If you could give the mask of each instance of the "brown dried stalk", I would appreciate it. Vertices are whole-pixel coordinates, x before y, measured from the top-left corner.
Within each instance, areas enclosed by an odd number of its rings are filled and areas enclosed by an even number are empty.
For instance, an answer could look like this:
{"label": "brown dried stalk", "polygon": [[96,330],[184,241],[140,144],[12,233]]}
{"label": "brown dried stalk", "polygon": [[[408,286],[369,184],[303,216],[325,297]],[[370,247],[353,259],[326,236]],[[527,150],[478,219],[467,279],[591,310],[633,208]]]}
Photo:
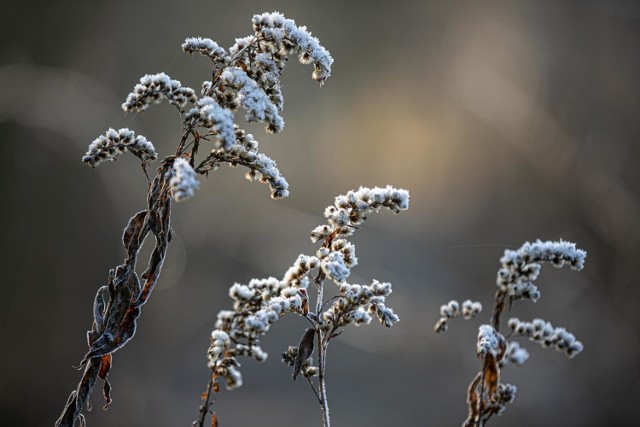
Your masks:
{"label": "brown dried stalk", "polygon": [[[252,19],[254,35],[237,40],[228,53],[211,40],[198,37],[187,38],[182,46],[183,51],[192,54],[196,52],[212,59],[211,81],[204,81],[200,99],[194,91],[163,73],[143,76],[122,105],[125,112],[142,112],[153,102],[157,103],[164,99],[177,107],[182,119],[183,132],[175,154],[164,158],[148,188],[146,209],[132,216],[121,238],[128,255],[123,263],[110,271],[107,285],[100,287],[95,297],[93,326],[87,335],[89,349],[77,369],[85,368],[81,380],[69,397],[62,413],[56,423],[56,427],[72,427],[78,422],[85,425],[82,407],[90,405],[91,392],[98,378],[104,381],[103,392],[107,407],[111,402],[110,387],[107,377],[112,364],[112,354],[127,343],[135,333],[136,321],[159,278],[172,233],[170,225],[171,198],[180,201],[192,196],[199,183],[195,174],[206,175],[223,163],[248,167],[247,179],[270,183],[273,199],[287,197],[289,185],[280,174],[274,161],[258,151],[258,142],[235,124],[234,114],[241,106],[247,113],[245,120],[267,123],[267,131],[281,131],[285,123],[278,113],[283,109],[279,78],[289,56],[297,53],[302,63],[314,63],[313,78],[321,83],[330,76],[331,56],[306,29],[274,12],[256,15]],[[128,129],[109,130],[92,142],[83,160],[91,167],[114,160],[122,153],[129,151],[141,160],[143,172],[147,178],[147,161],[157,159],[155,147],[144,137]],[[138,254],[149,233],[155,237],[155,247],[148,261],[147,269],[139,278],[136,272]],[[194,168],[200,142],[215,140],[212,152]],[[212,377],[200,416],[201,426],[209,409],[210,394],[217,391],[216,377]],[[195,128],[206,128],[202,134]],[[217,423],[214,415],[211,423]]]}
{"label": "brown dried stalk", "polygon": [[[85,368],[82,378],[76,390],[72,391],[61,415],[55,423],[56,427],[73,427],[77,420],[83,427],[85,423],[82,408],[85,404],[90,405],[90,395],[98,378],[104,381],[103,394],[106,402],[105,409],[111,403],[110,386],[107,378],[112,362],[112,353],[125,345],[134,336],[137,319],[140,315],[142,306],[147,300],[159,278],[168,245],[171,239],[170,216],[171,199],[168,193],[166,173],[171,166],[171,162],[166,160],[150,186],[147,198],[147,209],[135,214],[130,220],[124,231],[122,240],[128,255],[123,264],[110,271],[107,285],[100,288],[96,295],[94,305],[94,320],[92,328],[87,334],[89,350],[79,365]],[[142,285],[135,270],[139,251],[145,239],[150,232],[155,238],[155,247],[149,259],[147,268],[141,277],[144,282]]]}
{"label": "brown dried stalk", "polygon": [[[502,267],[499,271],[497,280],[499,288],[495,295],[494,305],[490,323],[480,327],[478,354],[481,359],[481,369],[471,382],[467,391],[468,415],[463,427],[483,427],[493,415],[500,415],[515,396],[515,386],[500,383],[501,368],[506,364],[513,363],[521,365],[528,357],[528,352],[515,357],[520,345],[512,347],[513,343],[506,342],[511,337],[525,337],[546,347],[555,345],[556,349],[565,353],[569,358],[582,351],[583,345],[563,328],[555,328],[541,319],[536,319],[531,323],[521,322],[515,318],[508,320],[513,333],[506,336],[500,333],[501,317],[506,307],[521,299],[528,299],[534,302],[540,297],[540,293],[534,283],[543,262],[549,262],[557,268],[567,265],[574,270],[581,270],[587,253],[576,248],[574,244],[560,240],[560,242],[542,242],[526,243],[516,251],[507,250],[501,259]],[[441,309],[442,317],[436,326],[437,333],[446,330],[447,319],[461,315],[457,301],[452,301]],[[483,350],[483,342],[492,347],[488,350]],[[469,313],[465,314],[463,306],[462,315],[469,319]],[[485,331],[490,331],[490,338],[486,338]],[[469,301],[463,304],[474,304]]]}

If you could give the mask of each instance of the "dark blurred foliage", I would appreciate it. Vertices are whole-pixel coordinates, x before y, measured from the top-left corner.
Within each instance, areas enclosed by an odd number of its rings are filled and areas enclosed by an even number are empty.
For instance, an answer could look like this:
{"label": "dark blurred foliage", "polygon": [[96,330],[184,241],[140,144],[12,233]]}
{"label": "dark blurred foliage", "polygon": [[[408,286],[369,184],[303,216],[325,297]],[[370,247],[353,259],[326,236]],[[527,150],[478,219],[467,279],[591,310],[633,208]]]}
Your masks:
{"label": "dark blurred foliage", "polygon": [[[119,106],[142,74],[162,71],[196,89],[209,73],[207,61],[180,53],[179,46],[186,36],[208,36],[224,46],[251,32],[251,14],[276,9],[310,29],[335,56],[334,74],[320,90],[310,78],[311,68],[291,63],[283,76],[286,129],[281,135],[264,135],[259,126],[249,126],[291,183],[291,198],[272,202],[266,186],[245,182],[241,171],[227,168],[212,174],[192,200],[174,207],[175,236],[162,279],[144,310],[135,339],[113,357],[113,405],[104,413],[98,391],[88,421],[90,427],[125,425],[191,425],[207,380],[205,353],[217,311],[231,304],[225,292],[232,283],[272,275],[280,278],[299,253],[314,253],[307,236],[334,197],[360,185],[393,185],[411,190],[412,206],[406,214],[373,216],[354,239],[360,260],[353,282],[392,281],[395,292],[387,301],[402,318],[391,330],[375,325],[346,331],[328,351],[328,387],[334,425],[458,426],[466,416],[465,389],[480,364],[474,356],[477,323],[452,322],[446,335],[432,333],[439,305],[452,298],[478,298],[487,308],[495,291],[495,276],[503,250],[533,239],[568,239],[589,252],[583,273],[545,269],[540,281],[541,301],[514,305],[512,314],[523,319],[539,317],[568,328],[585,344],[585,351],[573,360],[530,343],[531,359],[522,367],[505,369],[504,380],[518,385],[517,399],[504,415],[490,422],[496,426],[600,426],[635,425],[640,390],[639,299],[640,199],[640,3],[633,1],[323,1],[104,1],[9,2],[0,16],[0,145],[2,256],[0,421],[7,426],[51,426],[81,374],[71,368],[86,352],[85,332],[90,326],[93,294],[125,255],[119,239],[129,217],[144,207],[145,181],[134,158],[125,158],[92,171],[79,161],[91,141],[109,127],[130,127],[149,138],[165,156],[177,145],[181,122],[168,104],[152,108],[142,117],[124,116]],[[281,426],[320,425],[320,410],[304,382],[291,383],[289,368],[279,362],[279,353],[298,341],[307,325],[302,319],[288,318],[275,325],[264,344],[271,358],[262,366],[248,359],[243,365],[245,384],[239,391],[220,393],[214,407],[223,426]]]}

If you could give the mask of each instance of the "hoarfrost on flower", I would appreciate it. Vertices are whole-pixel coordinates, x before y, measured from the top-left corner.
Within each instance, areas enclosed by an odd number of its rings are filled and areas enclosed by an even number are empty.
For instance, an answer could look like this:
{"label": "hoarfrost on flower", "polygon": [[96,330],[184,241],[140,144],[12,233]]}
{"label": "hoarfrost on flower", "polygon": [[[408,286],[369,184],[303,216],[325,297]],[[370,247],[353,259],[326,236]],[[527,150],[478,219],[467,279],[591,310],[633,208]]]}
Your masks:
{"label": "hoarfrost on flower", "polygon": [[229,67],[222,72],[220,79],[221,83],[226,86],[232,87],[238,91],[237,98],[237,103],[243,106],[247,112],[245,117],[247,121],[267,122],[267,131],[275,133],[280,132],[284,126],[284,122],[282,118],[278,113],[278,109],[260,86],[241,69],[237,68]]}
{"label": "hoarfrost on flower", "polygon": [[195,103],[197,98],[193,89],[187,87],[183,87],[178,80],[174,80],[164,73],[148,74],[140,78],[140,83],[135,86],[133,90],[127,97],[125,101],[122,105],[122,109],[126,112],[136,111],[141,112],[147,109],[152,102],[157,104],[161,102],[163,98],[177,106],[180,111],[184,110],[188,102]]}
{"label": "hoarfrost on flower", "polygon": [[213,129],[220,143],[222,149],[226,151],[230,150],[232,146],[236,144],[236,137],[233,112],[220,106],[215,99],[208,97],[203,97],[197,103],[197,107],[190,110],[186,117],[188,121],[191,118],[195,119],[198,125]]}
{"label": "hoarfrost on flower", "polygon": [[229,63],[231,59],[223,48],[222,48],[214,41],[208,38],[196,37],[190,37],[185,39],[185,41],[181,46],[184,51],[191,54],[197,52],[212,59],[216,63],[220,63],[225,64]]}
{"label": "hoarfrost on flower", "polygon": [[256,33],[261,33],[267,42],[271,43],[271,49],[280,52],[285,51],[288,55],[297,51],[300,62],[304,64],[313,62],[314,66],[313,79],[318,81],[322,84],[331,74],[331,67],[333,59],[327,50],[322,47],[317,38],[313,37],[304,26],[298,27],[293,20],[285,18],[283,15],[277,12],[265,13],[253,16],[253,25]]}
{"label": "hoarfrost on flower", "polygon": [[490,354],[494,356],[497,356],[500,347],[501,337],[499,333],[491,326],[487,324],[482,324],[479,328],[477,343],[477,350],[478,354]]}
{"label": "hoarfrost on flower", "polygon": [[198,167],[198,171],[206,171],[212,168],[216,169],[220,163],[227,163],[232,166],[239,165],[246,166],[249,170],[245,176],[248,180],[253,181],[259,180],[261,182],[268,183],[271,190],[271,196],[274,200],[289,196],[289,186],[287,181],[281,174],[274,160],[262,153],[258,152],[258,142],[254,139],[252,134],[248,133],[234,125],[235,132],[236,144],[232,146],[228,150],[220,149],[214,149],[210,154],[206,161]]}
{"label": "hoarfrost on flower", "polygon": [[327,275],[329,277],[337,283],[341,283],[345,281],[350,274],[350,269],[346,265],[342,254],[338,252],[330,252],[326,257],[322,258],[321,263],[322,269]]}
{"label": "hoarfrost on flower", "polygon": [[178,202],[183,201],[193,196],[199,185],[195,172],[187,160],[183,158],[176,158],[171,169],[169,183],[173,195],[173,199]]}
{"label": "hoarfrost on flower", "polygon": [[521,347],[519,343],[515,341],[510,341],[508,345],[507,351],[501,363],[504,364],[510,363],[511,364],[520,365],[524,364],[529,357],[529,353],[525,348]]}
{"label": "hoarfrost on flower", "polygon": [[157,159],[157,153],[153,144],[141,135],[135,135],[135,133],[127,128],[116,130],[110,128],[105,134],[98,137],[89,145],[87,153],[83,156],[82,161],[94,168],[104,161],[112,161],[116,160],[118,156],[128,150],[139,158],[143,163]]}
{"label": "hoarfrost on flower", "polygon": [[564,328],[560,327],[553,327],[552,324],[541,319],[535,319],[531,322],[521,321],[516,318],[511,318],[508,323],[509,327],[513,330],[515,334],[527,337],[532,341],[546,348],[553,346],[557,351],[565,353],[567,357],[571,358],[580,353],[583,349],[583,344],[575,338],[575,336]]}

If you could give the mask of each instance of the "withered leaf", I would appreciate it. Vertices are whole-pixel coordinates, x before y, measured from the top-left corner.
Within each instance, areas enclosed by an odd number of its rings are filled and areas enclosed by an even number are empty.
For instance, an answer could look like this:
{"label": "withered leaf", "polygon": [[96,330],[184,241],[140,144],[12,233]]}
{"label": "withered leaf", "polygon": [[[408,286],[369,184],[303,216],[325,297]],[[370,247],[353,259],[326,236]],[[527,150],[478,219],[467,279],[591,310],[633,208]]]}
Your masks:
{"label": "withered leaf", "polygon": [[[55,423],[56,427],[71,427],[85,424],[81,410],[88,400],[97,379],[104,379],[103,393],[108,406],[111,401],[111,387],[106,378],[111,365],[111,354],[123,346],[133,337],[136,327],[136,321],[140,314],[140,307],[147,299],[160,274],[167,247],[170,227],[170,199],[164,186],[165,171],[161,171],[154,180],[147,198],[150,211],[156,213],[148,218],[147,211],[141,211],[132,217],[123,233],[122,240],[127,250],[128,256],[124,263],[111,270],[109,274],[108,286],[100,288],[94,302],[94,325],[87,335],[90,348],[80,364],[85,370],[77,389],[71,393],[62,413]],[[138,252],[146,236],[151,230],[151,224],[155,235],[156,247],[151,257],[145,278],[144,287],[140,282],[135,271]]]}
{"label": "withered leaf", "polygon": [[94,303],[94,312],[95,332],[101,333],[104,328],[104,318],[106,311],[105,293],[109,290],[107,286],[103,286],[97,291]]}
{"label": "withered leaf", "polygon": [[472,382],[469,386],[468,391],[467,400],[469,412],[468,417],[462,427],[471,427],[476,426],[476,422],[479,418],[481,409],[480,397],[478,391],[478,387],[482,379],[482,373],[478,373]]}
{"label": "withered leaf", "polygon": [[101,366],[98,375],[104,382],[103,389],[103,396],[105,400],[105,404],[102,409],[106,410],[112,402],[110,395],[111,387],[109,382],[107,378],[109,371],[112,365],[112,354],[107,354],[101,358]]}
{"label": "withered leaf", "polygon": [[488,394],[490,400],[493,401],[497,394],[500,373],[497,360],[493,355],[487,354],[484,359],[483,374],[484,384]]}
{"label": "withered leaf", "polygon": [[298,347],[298,352],[296,356],[294,363],[293,374],[292,376],[295,383],[297,377],[300,372],[303,365],[308,358],[313,354],[316,330],[312,328],[308,328],[302,338]]}
{"label": "withered leaf", "polygon": [[160,214],[156,211],[151,211],[149,215],[148,216],[148,225],[154,235],[158,235],[160,232]]}
{"label": "withered leaf", "polygon": [[147,215],[147,210],[143,210],[143,211],[136,213],[130,220],[128,224],[123,233],[122,240],[125,247],[128,251],[134,247],[138,247],[140,242],[141,232],[144,226],[144,222]]}
{"label": "withered leaf", "polygon": [[218,427],[218,420],[217,416],[213,411],[211,414],[211,427]]}
{"label": "withered leaf", "polygon": [[112,357],[111,353],[106,355],[102,356],[101,360],[101,364],[98,376],[102,379],[105,380],[111,367]]}

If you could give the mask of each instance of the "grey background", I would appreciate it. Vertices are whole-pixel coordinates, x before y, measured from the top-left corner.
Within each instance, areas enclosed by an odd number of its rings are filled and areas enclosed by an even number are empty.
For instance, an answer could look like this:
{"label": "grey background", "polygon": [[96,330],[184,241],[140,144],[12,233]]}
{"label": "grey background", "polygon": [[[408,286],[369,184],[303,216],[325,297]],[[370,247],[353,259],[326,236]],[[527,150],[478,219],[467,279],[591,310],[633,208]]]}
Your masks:
{"label": "grey background", "polygon": [[[276,9],[310,29],[335,58],[333,75],[320,90],[310,78],[311,70],[292,61],[283,76],[286,129],[281,135],[265,135],[259,126],[248,126],[291,183],[291,197],[272,202],[264,185],[247,183],[238,169],[224,168],[203,181],[196,197],[174,208],[173,226],[176,233],[160,283],[143,311],[135,339],[115,355],[111,376],[114,404],[104,413],[99,389],[87,425],[191,425],[207,380],[205,353],[217,310],[231,306],[226,291],[230,285],[256,277],[281,276],[299,254],[316,251],[307,236],[335,196],[358,186],[393,185],[411,190],[411,210],[397,217],[385,212],[371,218],[353,239],[360,260],[352,282],[392,281],[395,291],[388,301],[402,321],[389,330],[377,324],[347,331],[328,350],[328,387],[334,426],[458,426],[466,416],[465,388],[479,367],[475,354],[476,323],[457,321],[444,336],[432,333],[439,305],[450,299],[479,299],[488,309],[495,289],[495,276],[503,250],[537,238],[572,240],[590,253],[582,273],[545,268],[540,279],[541,301],[514,305],[512,315],[525,319],[540,317],[571,330],[585,344],[585,352],[569,362],[563,355],[525,343],[532,356],[523,367],[504,369],[503,379],[519,386],[515,403],[491,426],[634,426],[640,394],[638,308],[640,183],[639,160],[640,4],[632,1],[531,2],[427,1],[113,1],[105,2],[71,1],[5,2],[0,20],[0,173],[1,202],[0,419],[7,426],[51,426],[80,375],[71,368],[86,353],[85,332],[90,326],[92,297],[111,269],[124,258],[120,234],[129,217],[144,207],[145,182],[134,159],[126,157],[92,171],[79,161],[89,143],[109,127],[130,127],[153,141],[162,155],[170,154],[181,132],[177,115],[167,103],[150,109],[144,116],[124,116],[119,106],[142,74],[163,72],[196,89],[209,73],[208,62],[179,52],[185,36],[208,36],[226,47],[251,32],[251,14]],[[245,385],[235,392],[221,392],[214,406],[222,426],[320,426],[320,411],[304,382],[291,383],[289,369],[279,362],[279,352],[298,341],[307,324],[300,318],[286,317],[276,324],[263,342],[271,357],[263,364],[243,362]]]}

